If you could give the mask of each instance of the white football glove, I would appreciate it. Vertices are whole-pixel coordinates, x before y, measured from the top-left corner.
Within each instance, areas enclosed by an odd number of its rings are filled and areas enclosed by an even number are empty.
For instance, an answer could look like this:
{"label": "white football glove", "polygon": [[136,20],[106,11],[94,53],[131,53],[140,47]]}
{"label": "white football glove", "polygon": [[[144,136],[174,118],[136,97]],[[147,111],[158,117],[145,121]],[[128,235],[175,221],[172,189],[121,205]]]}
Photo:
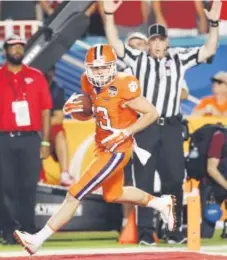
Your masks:
{"label": "white football glove", "polygon": [[66,102],[64,105],[63,110],[64,114],[66,115],[70,114],[74,112],[82,112],[83,110],[83,102],[80,100],[78,100],[79,97],[84,95],[80,94],[73,93],[70,97]]}
{"label": "white football glove", "polygon": [[101,142],[107,150],[112,152],[123,142],[130,136],[127,131],[126,129],[114,129],[112,134],[101,141]]}

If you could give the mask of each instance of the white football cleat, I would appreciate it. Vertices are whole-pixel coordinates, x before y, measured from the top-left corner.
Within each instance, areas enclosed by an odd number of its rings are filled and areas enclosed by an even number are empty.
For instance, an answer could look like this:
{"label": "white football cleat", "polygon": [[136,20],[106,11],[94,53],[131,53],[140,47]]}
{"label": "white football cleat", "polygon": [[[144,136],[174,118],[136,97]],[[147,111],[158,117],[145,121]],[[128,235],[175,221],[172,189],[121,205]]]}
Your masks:
{"label": "white football cleat", "polygon": [[15,238],[22,247],[24,247],[27,252],[31,255],[35,254],[38,250],[41,247],[42,243],[38,243],[34,237],[35,236],[28,233],[17,230],[13,233],[13,234]]}
{"label": "white football cleat", "polygon": [[163,199],[163,203],[165,203],[165,205],[160,213],[161,213],[161,216],[164,222],[165,223],[167,224],[169,232],[170,231],[174,231],[176,227],[176,197],[172,195],[164,195],[160,197]]}

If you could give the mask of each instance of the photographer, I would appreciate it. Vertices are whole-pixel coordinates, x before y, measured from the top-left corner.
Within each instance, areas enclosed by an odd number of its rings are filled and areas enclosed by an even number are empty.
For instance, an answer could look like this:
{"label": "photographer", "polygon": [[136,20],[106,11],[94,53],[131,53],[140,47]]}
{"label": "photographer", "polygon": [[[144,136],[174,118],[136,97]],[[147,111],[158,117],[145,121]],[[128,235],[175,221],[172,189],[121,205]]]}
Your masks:
{"label": "photographer", "polygon": [[[192,134],[191,138],[189,155],[186,159],[186,166],[188,177],[200,181],[200,192],[201,196],[203,220],[202,227],[202,237],[206,236],[206,226],[210,229],[212,229],[212,236],[214,230],[215,224],[220,218],[221,215],[220,206],[225,199],[227,199],[227,129],[221,123],[216,125],[206,125],[200,128]],[[224,229],[222,236],[224,239],[226,231]],[[210,211],[211,209],[213,212],[212,217]]]}

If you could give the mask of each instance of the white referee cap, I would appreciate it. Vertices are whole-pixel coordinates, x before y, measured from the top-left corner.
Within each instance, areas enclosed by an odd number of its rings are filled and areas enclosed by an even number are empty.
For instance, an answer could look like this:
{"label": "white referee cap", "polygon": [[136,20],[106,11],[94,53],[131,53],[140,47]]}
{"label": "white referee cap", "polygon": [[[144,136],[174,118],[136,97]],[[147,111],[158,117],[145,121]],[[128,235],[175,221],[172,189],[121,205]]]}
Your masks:
{"label": "white referee cap", "polygon": [[134,33],[130,33],[127,38],[126,41],[127,44],[131,39],[141,39],[147,42],[148,40],[148,38],[143,33],[137,32],[132,32]]}
{"label": "white referee cap", "polygon": [[9,45],[13,45],[17,44],[26,45],[26,40],[22,39],[20,36],[16,35],[12,35],[4,41],[3,47],[4,49],[8,47]]}
{"label": "white referee cap", "polygon": [[219,81],[224,83],[227,84],[227,72],[221,71],[219,72],[212,77],[211,80],[214,81]]}

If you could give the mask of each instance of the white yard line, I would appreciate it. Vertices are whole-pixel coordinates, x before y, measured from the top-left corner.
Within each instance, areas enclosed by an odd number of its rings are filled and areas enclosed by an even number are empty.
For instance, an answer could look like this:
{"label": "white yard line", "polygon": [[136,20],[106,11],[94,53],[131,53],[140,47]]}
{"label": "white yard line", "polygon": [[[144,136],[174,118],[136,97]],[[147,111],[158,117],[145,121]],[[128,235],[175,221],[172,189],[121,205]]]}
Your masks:
{"label": "white yard line", "polygon": [[[61,249],[47,250],[43,249],[39,251],[36,255],[38,256],[51,255],[85,255],[106,254],[120,254],[141,253],[149,253],[158,252],[162,253],[169,252],[186,252],[193,253],[196,251],[189,251],[185,248],[174,248],[146,247],[138,247],[132,248],[126,247],[124,248],[116,248],[94,249],[89,248],[85,249]],[[223,256],[227,256],[227,253],[219,253],[222,251],[227,249],[227,246],[205,246],[203,247],[202,247],[200,252],[196,252],[198,253],[210,255]],[[15,252],[0,252],[0,257],[11,257],[28,256],[28,254],[24,251],[17,251]],[[211,251],[215,250],[214,251],[218,250],[220,252],[209,252]]]}

